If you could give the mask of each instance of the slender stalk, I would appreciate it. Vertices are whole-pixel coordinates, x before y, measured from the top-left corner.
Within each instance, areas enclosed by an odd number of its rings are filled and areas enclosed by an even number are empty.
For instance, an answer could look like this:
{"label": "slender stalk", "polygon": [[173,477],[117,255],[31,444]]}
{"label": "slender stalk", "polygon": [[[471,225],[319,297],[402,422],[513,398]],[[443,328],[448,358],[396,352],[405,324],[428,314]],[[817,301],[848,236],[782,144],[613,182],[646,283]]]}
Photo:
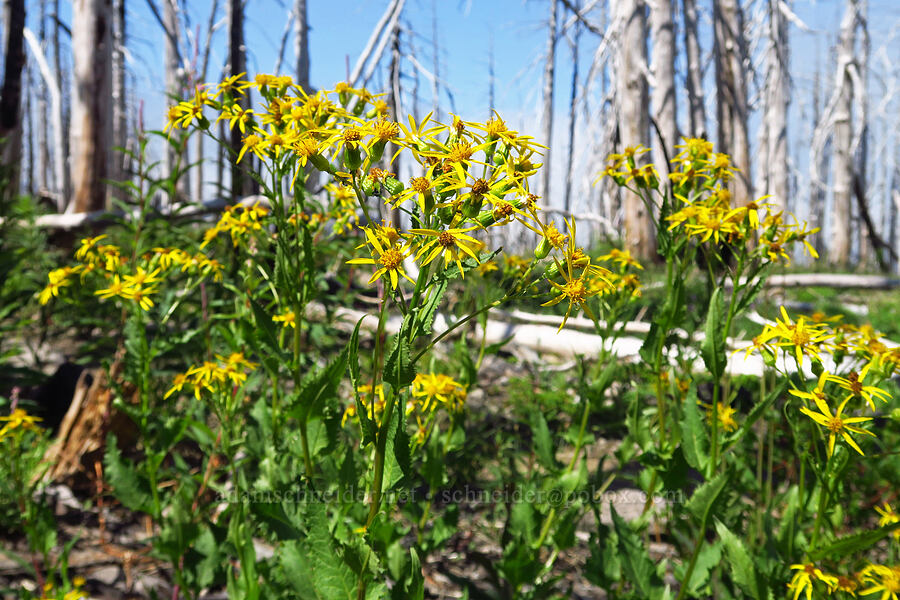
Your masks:
{"label": "slender stalk", "polygon": [[366,524],[366,528],[371,526],[379,511],[382,494],[386,444],[390,423],[395,402],[399,401],[399,396],[392,392],[390,397],[386,404],[385,411],[383,415],[381,427],[378,432],[376,444],[375,460],[374,469],[375,471],[371,493],[371,500],[369,512]]}

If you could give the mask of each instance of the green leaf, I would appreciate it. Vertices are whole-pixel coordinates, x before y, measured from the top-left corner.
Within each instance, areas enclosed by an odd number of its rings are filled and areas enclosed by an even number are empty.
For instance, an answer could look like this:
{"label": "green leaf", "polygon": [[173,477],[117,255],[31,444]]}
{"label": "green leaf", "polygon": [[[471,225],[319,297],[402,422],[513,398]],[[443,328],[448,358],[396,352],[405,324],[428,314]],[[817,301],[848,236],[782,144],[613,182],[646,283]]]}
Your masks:
{"label": "green leaf", "polygon": [[718,536],[723,542],[732,579],[741,589],[744,593],[756,600],[765,600],[768,595],[765,583],[756,566],[756,562],[750,554],[743,541],[732,532],[720,521],[716,518],[715,525]]}
{"label": "green leaf", "polygon": [[809,553],[810,558],[815,561],[827,558],[835,561],[861,550],[868,549],[879,541],[892,534],[895,530],[900,529],[900,522],[896,522],[877,529],[864,531],[838,538],[829,545]]}
{"label": "green leaf", "polygon": [[788,385],[790,379],[784,378],[779,385],[766,395],[762,401],[754,405],[742,424],[740,429],[735,433],[731,441],[732,445],[736,443],[746,435],[751,430],[753,425],[761,418],[774,401],[783,396],[784,392]]}
{"label": "green leaf", "polygon": [[137,467],[130,461],[122,457],[117,445],[117,441],[115,435],[111,433],[107,436],[107,444],[104,465],[104,474],[106,481],[110,484],[117,499],[125,506],[134,511],[150,514],[153,510],[152,503],[152,497],[149,485],[145,478],[139,473]]}
{"label": "green leaf", "polygon": [[410,548],[410,581],[407,589],[406,598],[413,600],[424,600],[424,579],[420,560],[415,548]]}
{"label": "green leaf", "polygon": [[730,471],[724,471],[712,479],[699,486],[688,501],[686,505],[687,510],[702,524],[706,523],[710,511],[728,482],[730,478]]}
{"label": "green leaf", "polygon": [[703,359],[714,380],[714,385],[718,385],[720,379],[724,371],[726,358],[725,351],[725,339],[722,318],[722,288],[717,287],[711,296],[704,331],[704,339],[701,345],[700,352]]}
{"label": "green leaf", "polygon": [[384,365],[384,381],[392,385],[396,393],[412,384],[416,374],[415,367],[411,359],[409,343],[403,336],[403,330],[393,337],[391,348]]}
{"label": "green leaf", "polygon": [[631,582],[638,590],[641,598],[654,599],[660,598],[662,594],[662,582],[656,572],[655,566],[639,536],[617,513],[614,506],[610,502],[610,511],[617,538],[617,545],[622,563],[623,570],[626,580]]}
{"label": "green leaf", "polygon": [[429,294],[416,313],[413,328],[413,339],[425,335],[431,335],[433,322],[436,311],[449,284],[449,280],[441,274],[437,274],[434,279],[435,283]]}
{"label": "green leaf", "polygon": [[278,340],[278,333],[272,320],[272,315],[261,306],[258,301],[248,296],[256,327],[259,337],[270,349],[274,349],[280,353],[280,348]]}
{"label": "green leaf", "polygon": [[360,422],[362,430],[362,436],[361,445],[364,446],[370,443],[375,443],[375,439],[376,431],[375,424],[369,416],[365,406],[362,402],[359,392],[361,381],[358,352],[359,336],[359,332],[364,316],[358,322],[348,343],[346,353],[347,351],[348,370],[354,394],[357,411],[357,416]]}
{"label": "green leaf", "polygon": [[308,504],[309,511],[306,516],[308,527],[306,539],[302,542],[288,543],[282,545],[279,555],[286,578],[300,598],[314,598],[322,600],[355,600],[357,595],[357,576],[336,549],[333,535],[329,527],[326,507],[323,503],[313,502]]}
{"label": "green leaf", "polygon": [[706,428],[700,415],[700,411],[697,405],[695,394],[689,394],[683,404],[683,418],[680,424],[682,435],[682,448],[685,459],[690,466],[701,473],[705,473],[708,462],[708,436]]}
{"label": "green leaf", "polygon": [[385,445],[385,461],[383,477],[384,489],[389,490],[400,484],[410,472],[410,445],[409,436],[403,424],[406,418],[402,400],[396,393],[388,400],[397,403],[392,413]]}
{"label": "green leaf", "polygon": [[301,421],[306,421],[314,414],[319,414],[325,400],[336,397],[339,384],[347,368],[348,358],[348,352],[346,348],[341,354],[334,358],[324,366],[315,369],[301,380],[300,390],[294,400],[292,411],[293,416]]}
{"label": "green leaf", "polygon": [[534,450],[539,462],[549,470],[556,470],[558,466],[555,456],[551,436],[546,419],[540,410],[534,410],[531,414],[531,426],[533,438]]}

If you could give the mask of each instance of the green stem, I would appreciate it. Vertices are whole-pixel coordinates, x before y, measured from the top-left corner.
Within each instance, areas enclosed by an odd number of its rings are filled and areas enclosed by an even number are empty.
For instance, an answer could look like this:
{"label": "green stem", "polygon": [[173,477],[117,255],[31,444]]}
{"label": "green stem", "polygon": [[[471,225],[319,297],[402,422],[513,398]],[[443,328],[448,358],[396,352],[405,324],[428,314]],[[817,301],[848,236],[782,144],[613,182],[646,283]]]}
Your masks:
{"label": "green stem", "polygon": [[391,392],[391,397],[387,401],[376,443],[375,461],[374,468],[375,472],[373,481],[370,507],[366,525],[367,529],[371,526],[379,511],[382,493],[386,443],[393,410],[395,402],[399,400],[399,396]]}

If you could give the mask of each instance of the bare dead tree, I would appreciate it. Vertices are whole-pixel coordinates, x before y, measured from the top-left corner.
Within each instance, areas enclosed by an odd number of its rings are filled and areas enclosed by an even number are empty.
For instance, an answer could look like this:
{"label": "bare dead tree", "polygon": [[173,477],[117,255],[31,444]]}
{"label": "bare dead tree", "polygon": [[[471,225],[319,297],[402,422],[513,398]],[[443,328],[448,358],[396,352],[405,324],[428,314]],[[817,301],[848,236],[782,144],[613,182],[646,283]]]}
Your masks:
{"label": "bare dead tree", "polygon": [[542,131],[543,143],[548,146],[544,151],[543,162],[545,166],[542,170],[541,191],[545,203],[550,203],[551,179],[551,168],[552,160],[550,147],[552,143],[554,83],[555,59],[555,53],[557,34],[557,0],[551,0],[548,24],[548,38],[543,77],[543,96]]}
{"label": "bare dead tree", "polygon": [[[112,29],[113,40],[112,61],[113,147],[113,157],[110,174],[112,181],[121,182],[127,177],[127,155],[121,150],[114,148],[126,148],[128,134],[127,127],[128,119],[126,105],[126,70],[125,63],[126,41],[126,27],[125,0],[113,0]],[[112,191],[114,197],[123,200],[127,198],[127,191],[115,185]]]}
{"label": "bare dead tree", "polygon": [[[384,36],[385,29],[390,32],[393,29],[390,23],[396,16],[399,17],[399,13],[402,9],[405,0],[392,0],[373,30],[365,46],[348,77],[348,84],[352,86],[356,85],[360,78],[367,63],[372,59],[377,64],[381,57],[381,53],[375,50],[376,45]],[[383,53],[384,44],[380,44]]]}
{"label": "bare dead tree", "polygon": [[[647,108],[648,98],[645,3],[641,0],[619,0],[614,4],[618,14],[616,19],[622,28],[618,41],[617,61],[615,74],[619,137],[623,146],[648,145],[649,123]],[[640,196],[625,190],[623,198],[626,248],[639,259],[648,260],[653,257],[655,248],[649,212]]]}
{"label": "bare dead tree", "polygon": [[[570,91],[568,125],[568,143],[566,165],[566,173],[564,199],[564,210],[568,213],[571,209],[571,196],[575,167],[574,162],[575,128],[577,116],[579,68],[579,46],[581,31],[580,25],[576,23],[573,36],[570,42],[570,48],[572,55],[572,76],[570,84]],[[580,9],[580,1],[576,0],[574,7],[575,15]]]}
{"label": "bare dead tree", "polygon": [[[389,71],[390,81],[389,102],[392,118],[397,121],[401,120],[402,107],[401,102],[400,69],[401,56],[400,43],[400,27],[398,21],[392,31],[391,54],[391,59]],[[399,178],[401,165],[399,155],[395,160],[394,164],[390,165],[390,159],[395,153],[395,145],[389,143],[385,158],[386,170],[393,171]],[[399,229],[401,225],[401,211],[395,209],[392,213],[393,226]]]}
{"label": "bare dead tree", "polygon": [[294,4],[295,22],[295,34],[294,43],[296,65],[295,70],[296,83],[301,86],[304,90],[310,90],[310,67],[309,34],[307,0],[295,0]]}
{"label": "bare dead tree", "polygon": [[[64,147],[65,149],[62,120],[61,95],[59,85],[43,52],[39,41],[36,36],[26,28],[24,32],[24,37],[31,51],[32,57],[39,69],[50,100],[50,115],[54,132],[53,155],[53,178],[58,186],[62,186],[64,181],[67,177],[67,171],[64,158]],[[57,212],[64,212],[66,199],[62,194],[62,187],[55,188],[56,204]]]}
{"label": "bare dead tree", "polygon": [[650,0],[650,23],[652,48],[651,71],[654,79],[651,100],[653,116],[661,138],[651,141],[653,161],[663,178],[667,178],[669,170],[667,157],[674,157],[674,147],[678,139],[677,113],[675,83],[675,65],[676,49],[672,0]]}
{"label": "bare dead tree", "polygon": [[[213,0],[210,6],[210,11],[207,22],[205,42],[200,56],[198,72],[196,76],[199,81],[207,80],[207,75],[213,35],[217,27],[216,20],[219,4],[218,0]],[[192,195],[195,201],[199,202],[203,200],[203,190],[204,182],[202,165],[192,182],[194,186]],[[205,160],[204,147],[205,135],[199,135],[194,137],[197,160],[201,161],[201,166]],[[217,162],[221,157],[222,149],[217,145]],[[217,183],[221,184],[221,179],[217,179]],[[217,169],[217,175],[221,174]]]}
{"label": "bare dead tree", "polygon": [[[246,62],[244,40],[244,5],[243,0],[228,0],[229,54],[229,61],[227,72],[229,76],[235,76],[246,72]],[[252,190],[251,180],[243,172],[242,168],[236,161],[238,155],[242,146],[242,136],[239,128],[235,127],[230,131],[230,142],[232,158],[231,181],[231,198],[234,203],[238,198],[251,194]],[[249,100],[247,96],[241,96],[235,101],[243,109],[249,108]]]}
{"label": "bare dead tree", "polygon": [[[884,269],[888,268],[877,251],[883,247],[877,242],[878,237],[871,219],[868,214],[869,209],[868,160],[869,125],[869,78],[868,67],[871,49],[871,41],[868,31],[868,0],[861,0],[857,17],[857,33],[860,43],[860,47],[857,53],[857,76],[854,82],[854,99],[858,118],[854,119],[853,136],[851,147],[855,157],[854,178],[857,202],[857,214],[854,229],[857,234],[859,264],[865,266],[869,259],[869,251],[874,250],[880,267]],[[868,228],[869,236],[863,236],[863,225]]]}
{"label": "bare dead tree", "polygon": [[112,138],[111,82],[112,76],[112,37],[110,18],[112,11],[111,0],[74,0],[72,19],[72,49],[74,62],[71,130],[73,199],[70,206],[74,212],[86,212],[105,208],[107,200],[107,187],[105,180],[109,177],[110,149]]}
{"label": "bare dead tree", "polygon": [[276,61],[272,72],[277,75],[277,74],[281,73],[284,56],[286,49],[289,36],[294,26],[294,13],[293,8],[288,12],[288,17],[282,32],[276,55]]}
{"label": "bare dead tree", "polygon": [[[62,143],[62,152],[63,166],[56,168],[61,170],[63,178],[58,182],[61,186],[60,192],[59,211],[63,210],[68,202],[72,191],[72,172],[69,165],[70,155],[70,137],[71,107],[66,105],[61,94],[58,106],[58,119],[61,129],[57,136]],[[52,18],[54,23],[53,34],[53,62],[55,77],[59,90],[67,89],[66,84],[66,78],[61,57],[61,32],[63,28],[59,8],[59,0],[53,0]]]}
{"label": "bare dead tree", "polygon": [[[181,52],[181,25],[177,0],[162,0],[162,24],[164,36],[164,73],[166,93],[169,102],[177,102],[183,99],[186,77],[186,70],[184,66],[184,59]],[[167,148],[166,159],[166,174],[171,176],[187,159],[187,147],[177,148],[170,144]],[[176,190],[177,198],[169,198],[170,202],[184,202],[189,194],[189,174],[185,172],[178,178]],[[149,5],[153,6],[152,0],[148,0]]]}
{"label": "bare dead tree", "polygon": [[25,15],[25,0],[6,0],[3,7],[4,63],[3,81],[0,90],[0,162],[4,170],[3,177],[8,180],[0,192],[0,212],[5,212],[5,205],[13,200],[17,196],[22,150],[22,81],[25,64],[24,43]]}
{"label": "bare dead tree", "polygon": [[[488,88],[489,118],[493,115],[495,108],[495,66],[493,30],[489,34],[488,63]],[[577,69],[577,59],[575,63]]]}
{"label": "bare dead tree", "polygon": [[440,108],[440,62],[439,41],[437,19],[437,9],[436,0],[432,0],[432,45],[433,67],[432,90],[432,105],[433,119],[437,121],[441,121]]}
{"label": "bare dead tree", "polygon": [[781,8],[781,4],[788,4],[791,0],[768,0],[768,46],[766,52],[765,113],[764,120],[767,140],[766,161],[760,165],[760,169],[765,170],[766,194],[772,195],[769,201],[775,204],[779,210],[786,210],[789,196],[789,182],[787,136],[787,117],[789,105],[788,80],[789,49],[787,20]]}
{"label": "bare dead tree", "polygon": [[746,54],[743,30],[743,14],[738,0],[720,0],[713,3],[715,69],[716,73],[718,140],[720,151],[730,153],[734,166],[739,170],[732,183],[732,191],[736,205],[744,205],[751,200],[751,171],[748,126],[748,110],[745,62]]}
{"label": "bare dead tree", "polygon": [[[39,86],[37,94],[37,114],[38,124],[37,131],[38,155],[38,183],[41,193],[49,192],[49,184],[48,177],[50,169],[49,138],[48,97],[48,86],[44,83]],[[39,13],[38,36],[41,50],[45,52],[47,47],[46,22],[47,18],[46,9],[47,0],[39,0]]]}
{"label": "bare dead tree", "polygon": [[852,138],[853,78],[850,71],[855,67],[854,58],[858,9],[858,0],[848,0],[841,26],[838,46],[836,84],[831,122],[833,127],[833,200],[832,221],[829,251],[829,262],[836,265],[849,265],[851,244],[851,205],[854,167],[852,153]]}
{"label": "bare dead tree", "polygon": [[707,136],[702,75],[701,54],[698,37],[698,22],[696,4],[696,0],[682,0],[683,16],[684,38],[686,65],[686,84],[689,109],[688,113],[690,118],[690,136],[706,138]]}

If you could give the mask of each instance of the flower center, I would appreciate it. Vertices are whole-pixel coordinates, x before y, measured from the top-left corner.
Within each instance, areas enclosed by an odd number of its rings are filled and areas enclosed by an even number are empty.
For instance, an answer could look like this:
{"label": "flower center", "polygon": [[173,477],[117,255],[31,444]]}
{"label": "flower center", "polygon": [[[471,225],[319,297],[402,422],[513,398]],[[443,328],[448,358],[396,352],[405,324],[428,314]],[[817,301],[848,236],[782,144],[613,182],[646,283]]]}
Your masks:
{"label": "flower center", "polygon": [[859,377],[857,372],[851,371],[847,378],[850,383],[850,388],[852,392],[856,395],[861,395],[863,387],[862,383],[859,381]]}
{"label": "flower center", "polygon": [[580,279],[574,279],[568,282],[563,286],[562,293],[572,301],[578,303],[582,303],[585,299],[587,291],[582,280]]}
{"label": "flower center", "polygon": [[811,338],[808,332],[797,327],[792,334],[791,340],[794,345],[799,346],[804,346],[809,344]]}
{"label": "flower center", "polygon": [[473,184],[471,190],[473,195],[479,196],[483,195],[488,192],[490,188],[487,183],[484,179],[477,179]]}
{"label": "flower center", "polygon": [[842,432],[844,428],[844,424],[843,420],[839,417],[831,417],[827,423],[827,427],[832,433],[837,434]]}
{"label": "flower center", "polygon": [[360,132],[354,128],[347,128],[342,134],[343,140],[346,142],[355,142],[360,140],[361,136]]}
{"label": "flower center", "polygon": [[418,193],[423,193],[427,192],[430,188],[430,184],[425,177],[415,177],[410,180],[411,187],[414,191]]}
{"label": "flower center", "polygon": [[401,253],[396,248],[390,248],[382,254],[379,260],[380,264],[389,270],[396,270],[402,262],[403,258]]}
{"label": "flower center", "polygon": [[448,232],[442,232],[438,237],[438,242],[442,247],[448,248],[455,245],[455,240],[452,234]]}

